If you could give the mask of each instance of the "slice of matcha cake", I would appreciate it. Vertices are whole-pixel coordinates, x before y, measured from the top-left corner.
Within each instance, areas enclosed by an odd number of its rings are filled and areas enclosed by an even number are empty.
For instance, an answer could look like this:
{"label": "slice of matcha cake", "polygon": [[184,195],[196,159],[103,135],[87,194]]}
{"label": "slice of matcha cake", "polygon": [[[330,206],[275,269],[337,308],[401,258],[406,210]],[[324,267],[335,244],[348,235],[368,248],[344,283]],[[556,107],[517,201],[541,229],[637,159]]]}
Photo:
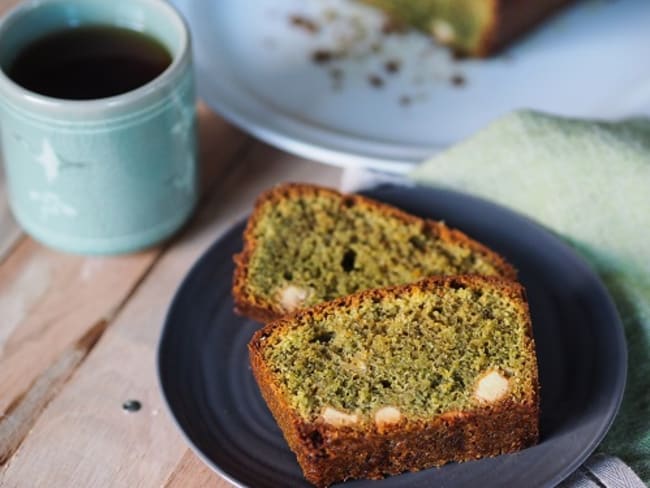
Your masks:
{"label": "slice of matcha cake", "polygon": [[365,3],[378,7],[386,12],[396,25],[411,26],[429,34],[442,43],[448,45],[460,54],[482,57],[488,56],[529,30],[560,7],[571,2],[571,0],[361,0]]}
{"label": "slice of matcha cake", "polygon": [[358,195],[344,195],[333,190],[306,184],[286,184],[273,188],[259,197],[244,234],[244,250],[235,257],[236,267],[234,276],[233,293],[237,309],[243,314],[261,321],[267,321],[312,305],[367,289],[409,283],[434,275],[480,274],[515,279],[515,270],[497,254],[458,231],[450,229],[442,223],[418,218],[392,207]]}
{"label": "slice of matcha cake", "polygon": [[295,454],[307,480],[320,487],[351,478],[373,478],[516,451],[538,442],[538,384],[537,363],[527,302],[523,288],[515,282],[476,275],[425,279],[415,284],[367,291],[325,303],[273,322],[256,332],[249,345],[252,369],[263,396]]}

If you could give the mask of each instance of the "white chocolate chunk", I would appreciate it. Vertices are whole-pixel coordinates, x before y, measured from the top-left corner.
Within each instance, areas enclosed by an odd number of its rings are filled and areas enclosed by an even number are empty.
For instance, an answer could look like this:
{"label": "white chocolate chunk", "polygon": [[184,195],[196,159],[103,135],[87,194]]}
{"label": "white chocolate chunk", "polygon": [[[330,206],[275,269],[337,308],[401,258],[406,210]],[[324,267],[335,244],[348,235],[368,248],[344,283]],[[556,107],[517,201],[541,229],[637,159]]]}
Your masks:
{"label": "white chocolate chunk", "polygon": [[326,407],[322,413],[322,417],[325,423],[338,427],[349,425],[352,425],[358,422],[358,416],[355,414],[347,414],[330,407]]}
{"label": "white chocolate chunk", "polygon": [[509,384],[509,380],[497,371],[492,370],[481,377],[476,385],[475,396],[480,401],[491,403],[496,401],[503,397],[508,390]]}
{"label": "white chocolate chunk", "polygon": [[283,309],[289,312],[296,310],[304,302],[308,295],[308,290],[303,288],[298,287],[293,285],[289,285],[280,291],[280,296],[279,300],[281,305]]}
{"label": "white chocolate chunk", "polygon": [[435,39],[436,39],[442,43],[447,44],[453,42],[456,36],[455,31],[453,26],[446,21],[438,18],[432,20],[430,24],[430,30]]}
{"label": "white chocolate chunk", "polygon": [[387,425],[399,423],[401,418],[401,414],[400,410],[396,408],[391,406],[386,406],[388,407],[383,407],[376,412],[374,417],[376,426],[382,428]]}

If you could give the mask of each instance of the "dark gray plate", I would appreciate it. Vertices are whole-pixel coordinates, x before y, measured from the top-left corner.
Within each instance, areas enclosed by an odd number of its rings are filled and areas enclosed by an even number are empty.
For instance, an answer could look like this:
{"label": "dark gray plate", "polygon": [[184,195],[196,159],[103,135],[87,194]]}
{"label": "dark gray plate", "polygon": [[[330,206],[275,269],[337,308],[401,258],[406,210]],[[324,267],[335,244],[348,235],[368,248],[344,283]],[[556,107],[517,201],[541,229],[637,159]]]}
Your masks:
{"label": "dark gray plate", "polygon": [[[592,452],[608,430],[622,398],[626,373],[626,346],[621,324],[607,291],[592,270],[570,248],[547,231],[523,217],[488,202],[452,192],[420,188],[383,187],[367,192],[370,196],[427,218],[442,219],[497,250],[520,270],[520,279],[528,291],[538,355],[541,390],[541,442],[536,446],[513,454],[397,476],[378,481],[355,481],[346,483],[345,487],[453,487],[554,486],[576,469]],[[238,486],[264,487],[309,486],[260,395],[249,368],[246,344],[259,324],[234,314],[230,290],[233,267],[232,255],[241,249],[242,223],[220,238],[194,266],[180,287],[170,307],[159,345],[158,364],[161,388],[176,422],[198,455],[214,469]]]}

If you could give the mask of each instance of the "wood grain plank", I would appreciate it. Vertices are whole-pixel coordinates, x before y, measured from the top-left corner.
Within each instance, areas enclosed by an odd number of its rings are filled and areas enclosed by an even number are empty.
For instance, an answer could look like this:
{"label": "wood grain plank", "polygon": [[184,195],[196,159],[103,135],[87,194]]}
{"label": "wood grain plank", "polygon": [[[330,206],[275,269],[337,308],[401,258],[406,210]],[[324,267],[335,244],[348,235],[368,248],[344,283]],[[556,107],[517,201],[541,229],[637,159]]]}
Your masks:
{"label": "wood grain plank", "polygon": [[24,0],[2,0],[2,2],[0,6],[0,15],[4,14],[7,11],[23,1]]}
{"label": "wood grain plank", "polygon": [[[130,486],[159,487],[170,480],[177,486],[198,486],[207,476],[204,469],[194,470],[195,462],[183,462],[188,448],[167,413],[158,389],[155,368],[155,349],[167,307],[180,281],[197,258],[217,237],[249,211],[254,199],[261,190],[282,180],[309,181],[337,185],[341,170],[316,164],[311,164],[258,144],[211,193],[210,199],[190,228],[168,249],[122,309],[101,340],[60,394],[45,410],[15,456],[10,461],[0,477],[0,485],[12,487],[29,481],[30,486]],[[120,407],[130,397],[139,400],[144,405],[140,412],[127,414]]]}
{"label": "wood grain plank", "polygon": [[34,383],[24,395],[17,397],[7,409],[6,413],[0,420],[0,465],[4,464],[14,453],[33,425],[41,412],[55,396],[101,337],[107,326],[107,322],[102,320],[92,328],[75,344],[64,352]]}
{"label": "wood grain plank", "polygon": [[104,258],[86,258],[58,253],[41,246],[30,239],[24,239],[0,268],[0,379],[0,412],[5,412],[14,399],[24,394],[32,383],[70,346],[92,326],[103,320],[110,320],[141,278],[145,274],[159,254],[158,249],[127,256]]}
{"label": "wood grain plank", "polygon": [[213,471],[200,460],[189,448],[185,453],[165,484],[163,488],[230,488],[232,485]]}

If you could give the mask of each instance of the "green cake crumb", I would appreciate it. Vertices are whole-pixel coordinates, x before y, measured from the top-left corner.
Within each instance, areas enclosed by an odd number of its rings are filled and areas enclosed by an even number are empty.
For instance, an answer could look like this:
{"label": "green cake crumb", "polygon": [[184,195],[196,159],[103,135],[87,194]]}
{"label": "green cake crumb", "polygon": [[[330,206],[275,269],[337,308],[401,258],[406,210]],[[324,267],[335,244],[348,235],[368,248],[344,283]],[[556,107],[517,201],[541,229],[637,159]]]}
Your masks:
{"label": "green cake crumb", "polygon": [[303,317],[298,326],[266,338],[264,350],[265,360],[284,389],[292,407],[305,419],[314,420],[326,407],[367,418],[382,407],[391,406],[410,418],[427,418],[443,412],[467,410],[477,403],[477,383],[491,371],[508,384],[509,395],[516,400],[524,398],[530,390],[536,370],[534,354],[528,341],[528,321],[525,309],[495,288],[473,289],[467,287],[451,288],[442,293],[418,292],[380,300],[375,297],[365,297],[354,307],[332,310],[329,314]]}
{"label": "green cake crumb", "polygon": [[468,247],[443,242],[421,221],[406,222],[402,219],[380,212],[372,212],[341,199],[322,195],[309,195],[284,200],[263,208],[254,231],[257,246],[250,258],[248,273],[250,280],[247,285],[249,293],[272,302],[286,303],[285,310],[293,309],[292,304],[304,307],[370,288],[408,283],[432,275],[476,274],[497,276],[499,272],[490,261]]}

